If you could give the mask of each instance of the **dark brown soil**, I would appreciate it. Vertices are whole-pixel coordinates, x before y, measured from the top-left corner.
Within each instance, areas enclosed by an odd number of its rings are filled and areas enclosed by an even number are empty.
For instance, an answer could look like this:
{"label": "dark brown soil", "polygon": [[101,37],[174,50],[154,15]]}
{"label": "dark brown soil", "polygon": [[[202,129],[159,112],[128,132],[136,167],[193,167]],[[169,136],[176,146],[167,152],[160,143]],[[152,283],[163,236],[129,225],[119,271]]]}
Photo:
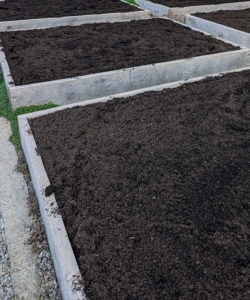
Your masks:
{"label": "dark brown soil", "polygon": [[147,93],[124,99],[83,107],[77,107],[30,120],[32,131],[49,177],[82,274],[88,299],[160,299],[230,299],[235,300],[250,299],[250,107],[250,70],[181,86],[175,89]]}
{"label": "dark brown soil", "polygon": [[245,9],[247,10],[229,11],[221,11],[209,13],[195,14],[198,17],[214,22],[218,23],[246,32],[250,33],[250,21],[249,23],[250,17],[250,9]]}
{"label": "dark brown soil", "polygon": [[3,33],[0,35],[15,84],[17,85],[33,83],[96,73],[162,62],[214,53],[239,49],[216,39],[202,34],[168,20],[159,19],[134,21],[108,24],[90,24],[77,27],[65,27],[41,30]]}
{"label": "dark brown soil", "polygon": [[239,2],[243,2],[245,1],[237,0],[150,0],[150,1],[170,7],[181,7],[190,6],[205,5],[209,5],[216,4],[216,5],[220,4],[229,3]]}
{"label": "dark brown soil", "polygon": [[52,17],[75,16],[81,15],[98,14],[121,12],[129,12],[139,10],[135,7],[117,0],[83,0],[41,0],[37,1],[31,0],[7,0],[0,3],[0,21],[20,20],[27,19],[47,18]]}

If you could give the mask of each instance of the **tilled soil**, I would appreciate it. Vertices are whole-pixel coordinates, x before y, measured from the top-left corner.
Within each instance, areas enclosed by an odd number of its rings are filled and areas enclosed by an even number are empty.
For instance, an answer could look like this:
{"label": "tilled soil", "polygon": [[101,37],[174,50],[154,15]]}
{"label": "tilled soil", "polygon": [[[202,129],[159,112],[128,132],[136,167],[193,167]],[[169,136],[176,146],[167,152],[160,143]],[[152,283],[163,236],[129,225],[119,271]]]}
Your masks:
{"label": "tilled soil", "polygon": [[83,278],[88,299],[224,299],[241,300],[250,298],[250,180],[250,71],[208,79],[159,92],[150,92],[124,99],[69,109],[30,120],[30,125],[56,197]]}
{"label": "tilled soil", "polygon": [[227,11],[221,11],[209,13],[203,13],[195,14],[195,16],[214,22],[234,28],[245,32],[250,33],[250,21],[249,23],[250,17],[250,9],[245,9],[247,10]]}
{"label": "tilled soil", "polygon": [[118,0],[93,0],[95,1],[89,0],[41,0],[37,1],[29,0],[7,0],[0,3],[0,21],[20,20],[29,19],[45,18],[54,17],[73,16],[95,14],[99,14],[121,12],[128,12],[140,10],[134,6],[124,3]]}
{"label": "tilled soil", "polygon": [[215,4],[215,5],[227,3],[241,2],[245,2],[244,1],[238,0],[149,0],[152,2],[160,4],[171,7],[180,7],[191,6],[206,5],[210,5]]}
{"label": "tilled soil", "polygon": [[2,33],[0,36],[15,84],[20,85],[72,77],[144,65],[209,54],[240,49],[238,48],[173,22],[165,19],[153,19],[136,21],[107,24],[91,24],[74,27],[66,27],[38,30]]}

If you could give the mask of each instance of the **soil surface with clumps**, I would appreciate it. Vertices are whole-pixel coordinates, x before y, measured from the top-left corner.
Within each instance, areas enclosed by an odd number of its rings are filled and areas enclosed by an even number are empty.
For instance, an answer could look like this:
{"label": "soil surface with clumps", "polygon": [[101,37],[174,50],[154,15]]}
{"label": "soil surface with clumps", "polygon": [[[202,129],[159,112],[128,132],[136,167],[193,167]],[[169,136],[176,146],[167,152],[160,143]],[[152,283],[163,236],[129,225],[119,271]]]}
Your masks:
{"label": "soil surface with clumps", "polygon": [[238,2],[242,2],[242,0],[152,0],[150,1],[156,3],[171,7],[181,7],[190,6],[207,5],[217,5],[221,4]]}
{"label": "soil surface with clumps", "polygon": [[57,200],[83,279],[88,299],[250,299],[250,293],[250,143],[250,70],[215,78],[211,77],[201,81],[158,92],[150,92],[127,98],[81,107],[77,107],[29,120],[34,136]]}
{"label": "soil surface with clumps", "polygon": [[203,13],[195,14],[195,16],[214,22],[234,28],[245,32],[250,33],[250,21],[249,23],[250,17],[250,9],[245,9],[247,10],[221,11],[209,13]]}
{"label": "soil surface with clumps", "polygon": [[91,24],[74,27],[66,27],[27,31],[1,33],[0,35],[9,66],[16,85],[20,85],[72,77],[150,64],[203,55],[239,49],[239,48],[226,43],[165,19],[152,19],[150,20],[144,20],[107,24]]}
{"label": "soil surface with clumps", "polygon": [[0,21],[20,20],[29,19],[46,18],[55,17],[74,16],[96,14],[112,13],[121,12],[129,12],[141,10],[136,7],[120,1],[118,0],[83,0],[42,0],[38,1],[28,0],[7,0],[0,3]]}

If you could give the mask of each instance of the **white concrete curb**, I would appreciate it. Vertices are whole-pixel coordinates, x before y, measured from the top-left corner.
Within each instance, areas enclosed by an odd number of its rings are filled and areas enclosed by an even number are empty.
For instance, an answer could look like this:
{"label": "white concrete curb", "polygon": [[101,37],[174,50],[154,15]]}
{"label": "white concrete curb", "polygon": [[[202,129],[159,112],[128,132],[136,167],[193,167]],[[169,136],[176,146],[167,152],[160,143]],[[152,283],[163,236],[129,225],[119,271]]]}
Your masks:
{"label": "white concrete curb", "polygon": [[122,93],[112,95],[98,98],[90,100],[83,101],[75,103],[64,105],[57,107],[40,111],[38,111],[31,113],[25,114],[18,116],[18,122],[20,118],[21,119],[26,119],[35,118],[44,115],[56,112],[68,108],[72,108],[76,106],[83,106],[92,104],[100,102],[106,102],[114,99],[125,98],[139,94],[152,91],[160,91],[164,89],[171,88],[175,88],[183,84],[195,82],[210,77],[223,76],[221,75],[232,73],[245,71],[250,70],[250,66],[246,67],[235,69],[229,71],[225,71],[197,77],[177,81],[149,87],[130,91]]}
{"label": "white concrete curb", "polygon": [[145,9],[150,10],[153,16],[155,16],[159,17],[165,15],[169,13],[169,7],[159,4],[146,0],[136,0],[136,1],[140,6],[141,7]]}
{"label": "white concrete curb", "polygon": [[250,34],[242,31],[238,30],[210,21],[194,16],[187,14],[185,16],[181,18],[181,21],[185,24],[195,29],[197,29],[208,33],[212,35],[217,37],[222,38],[231,42],[241,45],[245,47],[250,48]]}
{"label": "white concrete curb", "polygon": [[157,4],[157,0],[153,0],[156,2],[152,2],[147,0],[137,0],[137,2],[140,6],[141,7],[150,10],[153,15],[158,17],[163,15],[170,14],[174,15],[189,14],[203,12],[211,12],[221,10],[240,10],[245,9],[250,7],[250,1],[239,2],[214,5],[203,5],[197,6],[175,7],[170,7],[159,4]]}
{"label": "white concrete curb", "polygon": [[226,4],[211,5],[191,6],[179,8],[179,7],[170,8],[169,10],[169,14],[174,14],[178,15],[183,14],[204,13],[212,12],[222,10],[242,10],[250,7],[250,1],[243,1],[245,2],[225,3]]}
{"label": "white concrete curb", "polygon": [[34,187],[39,203],[42,218],[45,228],[56,273],[62,296],[64,300],[73,300],[86,299],[84,294],[83,287],[80,288],[79,284],[81,277],[67,234],[64,224],[61,217],[58,213],[58,207],[54,195],[45,196],[45,188],[50,185],[50,183],[45,170],[40,156],[36,152],[36,145],[30,130],[27,120],[21,117],[19,119],[19,126],[22,145]]}
{"label": "white concrete curb", "polygon": [[38,29],[42,29],[54,27],[67,26],[78,26],[83,24],[100,23],[108,22],[110,23],[117,22],[121,22],[134,20],[147,19],[151,18],[150,16],[150,12],[146,10],[139,11],[120,13],[116,13],[88,15],[74,16],[55,18],[32,19],[28,20],[8,21],[4,21],[0,22],[0,32],[13,31],[20,31]]}
{"label": "white concrete curb", "polygon": [[[71,108],[75,106],[83,106],[100,102],[104,102],[115,99],[117,101],[122,98],[131,96],[149,91],[159,91],[166,88],[174,88],[186,83],[194,82],[205,78],[206,76],[189,79],[167,84],[161,85],[106,97],[81,102],[41,111],[19,116],[18,119],[20,133],[22,145],[29,168],[33,184],[39,203],[43,222],[45,227],[58,280],[61,290],[64,299],[86,299],[84,293],[74,289],[74,284],[73,282],[75,278],[81,278],[69,240],[61,217],[57,211],[58,207],[54,195],[47,197],[44,196],[44,191],[46,187],[50,185],[48,177],[43,165],[41,157],[37,155],[36,149],[37,147],[28,122],[29,119],[44,115],[53,113],[67,108]],[[238,72],[245,70],[250,70],[250,67],[249,67],[211,75],[212,76],[220,76],[227,73]]]}

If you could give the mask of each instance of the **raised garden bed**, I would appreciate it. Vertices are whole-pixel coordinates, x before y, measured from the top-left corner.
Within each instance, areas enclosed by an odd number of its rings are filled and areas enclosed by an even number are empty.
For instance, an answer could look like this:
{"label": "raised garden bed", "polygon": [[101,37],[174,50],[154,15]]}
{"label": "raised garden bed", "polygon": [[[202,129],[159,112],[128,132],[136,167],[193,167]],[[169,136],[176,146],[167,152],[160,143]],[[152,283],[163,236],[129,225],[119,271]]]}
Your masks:
{"label": "raised garden bed", "polygon": [[[241,0],[154,0],[154,2],[160,4],[170,7],[183,7],[192,6],[209,5],[215,5],[229,3],[245,2]],[[246,2],[248,2],[247,0]]]}
{"label": "raised garden bed", "polygon": [[59,0],[36,2],[27,0],[27,1],[6,2],[0,3],[0,32],[25,30],[40,29],[63,26],[78,26],[82,24],[108,22],[112,22],[127,21],[141,19],[146,19],[150,18],[150,12],[142,9],[134,5],[130,5],[125,1],[114,0],[102,1],[84,1],[84,2],[77,0],[69,1]]}
{"label": "raised garden bed", "polygon": [[209,13],[195,14],[197,17],[211,21],[217,23],[242,31],[249,33],[250,33],[250,21],[249,23],[250,17],[250,9],[244,9],[246,10],[232,11],[221,11]]}
{"label": "raised garden bed", "polygon": [[[81,106],[52,113],[40,112],[40,117],[28,116],[33,136],[27,123],[23,126],[24,117],[20,118],[22,140],[29,166],[33,170],[32,159],[42,159],[52,187],[47,190],[47,197],[43,196],[44,202],[53,191],[81,272],[87,299],[169,299],[173,298],[194,299],[210,298],[245,299],[249,298],[249,208],[250,186],[248,181],[250,166],[249,80],[250,70],[244,72],[209,78],[190,84],[185,84],[175,89],[140,94],[133,97],[85,106]],[[37,144],[26,143],[34,137]],[[39,193],[43,188],[35,183]]]}
{"label": "raised garden bed", "polygon": [[69,16],[90,15],[97,14],[101,14],[123,12],[121,13],[136,11],[140,10],[137,7],[129,5],[130,4],[117,0],[94,0],[96,1],[88,0],[45,0],[41,1],[25,0],[17,0],[15,1],[10,1],[0,2],[0,21],[8,21],[21,20],[34,19],[49,18]]}
{"label": "raised garden bed", "polygon": [[201,30],[210,34],[241,45],[250,48],[250,27],[249,23],[250,13],[250,8],[245,10],[233,11],[220,11],[211,13],[207,13],[191,15],[186,15],[181,18],[181,21],[185,24],[190,26],[196,29]]}
{"label": "raised garden bed", "polygon": [[[2,59],[2,64],[11,102],[14,107],[34,103],[39,104],[50,101],[60,104],[65,104],[99,97],[160,84],[247,66],[249,61],[245,56],[247,51],[223,42],[166,19],[154,19],[121,23],[103,24],[90,24],[77,27],[66,27],[10,33],[2,33],[1,38],[4,52],[7,58],[7,62]],[[190,60],[193,56],[198,58]],[[189,60],[178,61],[185,58]],[[10,67],[11,77],[8,71]],[[200,61],[203,61],[202,67]]]}
{"label": "raised garden bed", "polygon": [[237,50],[233,45],[228,44],[165,19],[153,19],[142,21],[134,21],[127,23],[103,24],[88,24],[72,28],[70,27],[53,28],[49,29],[9,33],[3,33],[0,35],[5,55],[12,73],[13,79],[16,85],[21,85],[86,75],[144,65],[157,63],[228,51]]}
{"label": "raised garden bed", "polygon": [[246,1],[222,0],[209,0],[211,1],[200,0],[194,1],[196,0],[153,0],[152,2],[147,0],[137,0],[137,3],[142,7],[149,10],[156,16],[160,16],[168,14],[170,16],[190,13],[203,12],[209,12],[221,10],[236,10],[248,8],[250,7],[250,1]]}

